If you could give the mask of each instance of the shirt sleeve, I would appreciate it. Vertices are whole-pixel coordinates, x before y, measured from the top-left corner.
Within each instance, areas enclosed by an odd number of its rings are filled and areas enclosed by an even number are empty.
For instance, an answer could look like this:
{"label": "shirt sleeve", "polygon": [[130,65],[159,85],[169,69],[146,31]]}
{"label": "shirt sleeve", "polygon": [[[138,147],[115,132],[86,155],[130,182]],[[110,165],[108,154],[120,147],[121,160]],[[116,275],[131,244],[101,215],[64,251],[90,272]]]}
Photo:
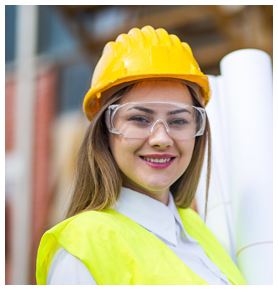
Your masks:
{"label": "shirt sleeve", "polygon": [[95,280],[83,262],[79,259],[67,252],[62,246],[57,252],[54,258],[49,271],[47,279],[47,285],[97,285]]}

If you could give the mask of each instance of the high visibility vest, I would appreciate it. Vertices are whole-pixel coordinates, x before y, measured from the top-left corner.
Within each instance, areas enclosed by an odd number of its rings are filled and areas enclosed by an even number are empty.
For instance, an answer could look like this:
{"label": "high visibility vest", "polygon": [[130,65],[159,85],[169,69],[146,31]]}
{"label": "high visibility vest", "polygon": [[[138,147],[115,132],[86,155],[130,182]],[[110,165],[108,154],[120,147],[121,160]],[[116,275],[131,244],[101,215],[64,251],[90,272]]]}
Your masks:
{"label": "high visibility vest", "polygon": [[[137,223],[123,215],[111,209],[100,211],[87,211],[65,220],[47,231],[42,237],[38,251],[36,276],[38,284],[46,284],[48,272],[56,252],[61,246],[84,263],[94,278],[99,285],[205,285],[209,284],[188,267],[160,240]],[[185,229],[203,248],[210,259],[214,262],[233,284],[247,285],[239,270],[198,215],[191,209],[184,209],[178,208],[179,213]]]}

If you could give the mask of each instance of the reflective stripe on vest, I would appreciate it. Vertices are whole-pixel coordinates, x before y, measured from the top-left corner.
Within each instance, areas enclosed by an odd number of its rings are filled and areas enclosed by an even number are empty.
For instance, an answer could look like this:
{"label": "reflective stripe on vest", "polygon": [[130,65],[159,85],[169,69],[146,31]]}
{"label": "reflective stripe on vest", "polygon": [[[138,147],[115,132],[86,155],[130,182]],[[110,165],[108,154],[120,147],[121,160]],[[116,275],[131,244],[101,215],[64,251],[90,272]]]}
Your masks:
{"label": "reflective stripe on vest", "polygon": [[[64,247],[67,251],[81,260],[86,266],[99,285],[207,285],[208,283],[201,278],[189,268],[160,240],[148,231],[132,220],[111,209],[101,211],[88,211],[70,218],[58,224],[43,235],[38,251],[37,262],[37,284],[46,284],[48,272],[56,252],[60,246]],[[232,284],[246,285],[245,281],[235,264],[200,218],[197,213],[190,209],[178,209],[185,229],[201,245],[210,258],[228,278]]]}

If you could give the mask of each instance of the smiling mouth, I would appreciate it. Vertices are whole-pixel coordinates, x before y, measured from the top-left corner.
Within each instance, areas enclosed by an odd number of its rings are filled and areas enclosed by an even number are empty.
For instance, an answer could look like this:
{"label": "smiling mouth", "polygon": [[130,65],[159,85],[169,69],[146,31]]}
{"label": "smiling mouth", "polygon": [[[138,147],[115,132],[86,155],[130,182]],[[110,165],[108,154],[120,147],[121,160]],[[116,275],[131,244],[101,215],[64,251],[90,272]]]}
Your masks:
{"label": "smiling mouth", "polygon": [[150,158],[142,156],[141,157],[141,158],[149,162],[160,164],[166,163],[170,162],[173,158]]}

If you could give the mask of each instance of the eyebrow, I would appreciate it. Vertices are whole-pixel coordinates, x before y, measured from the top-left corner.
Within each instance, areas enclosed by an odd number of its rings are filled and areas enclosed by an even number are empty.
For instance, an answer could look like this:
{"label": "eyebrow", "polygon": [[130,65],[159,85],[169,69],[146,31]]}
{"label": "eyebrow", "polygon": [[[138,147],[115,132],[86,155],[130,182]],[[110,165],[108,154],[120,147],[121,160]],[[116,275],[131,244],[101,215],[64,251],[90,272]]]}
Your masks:
{"label": "eyebrow", "polygon": [[127,110],[136,109],[142,111],[143,111],[150,114],[154,114],[154,111],[150,109],[143,107],[133,107]]}
{"label": "eyebrow", "polygon": [[[151,114],[152,114],[156,113],[152,110],[144,107],[139,107],[135,106],[137,107],[133,107],[127,110],[135,109]],[[180,110],[176,110],[168,112],[167,115],[172,115],[181,113],[186,112],[190,114],[191,114],[191,112],[185,109],[178,109]]]}
{"label": "eyebrow", "polygon": [[190,114],[191,114],[191,112],[185,109],[178,109],[180,110],[171,111],[166,114],[168,115],[172,115],[181,113],[186,112]]}

